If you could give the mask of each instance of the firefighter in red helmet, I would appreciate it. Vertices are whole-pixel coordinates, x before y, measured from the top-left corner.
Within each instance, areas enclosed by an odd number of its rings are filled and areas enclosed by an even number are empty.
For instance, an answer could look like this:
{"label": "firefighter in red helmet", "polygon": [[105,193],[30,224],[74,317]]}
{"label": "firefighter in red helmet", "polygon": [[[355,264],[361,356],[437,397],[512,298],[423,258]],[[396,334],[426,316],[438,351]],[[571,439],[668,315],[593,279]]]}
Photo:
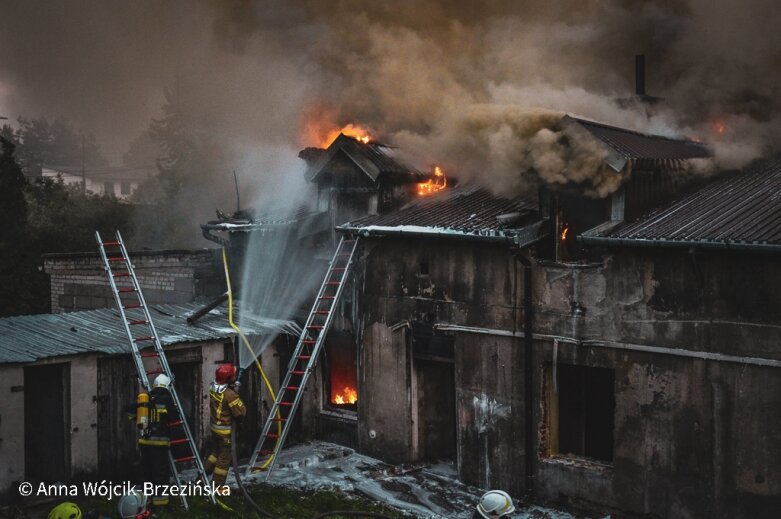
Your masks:
{"label": "firefighter in red helmet", "polygon": [[246,414],[246,408],[236,391],[235,386],[237,372],[235,367],[231,364],[220,364],[215,373],[215,379],[212,383],[209,391],[211,416],[210,425],[212,433],[212,440],[210,452],[205,462],[205,468],[207,472],[213,471],[213,481],[216,486],[223,485],[226,479],[231,461],[231,432],[235,422],[239,425]]}

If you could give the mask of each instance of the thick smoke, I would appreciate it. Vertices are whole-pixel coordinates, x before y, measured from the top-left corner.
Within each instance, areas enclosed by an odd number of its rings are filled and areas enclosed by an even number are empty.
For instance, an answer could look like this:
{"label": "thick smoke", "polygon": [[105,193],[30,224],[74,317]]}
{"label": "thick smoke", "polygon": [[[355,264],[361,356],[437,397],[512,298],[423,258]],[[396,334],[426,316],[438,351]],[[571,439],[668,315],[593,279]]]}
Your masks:
{"label": "thick smoke", "polygon": [[[436,162],[462,177],[478,179],[500,190],[521,189],[520,170],[532,166],[549,181],[577,177],[592,162],[582,149],[562,149],[564,143],[578,140],[551,129],[544,109],[573,114],[649,132],[697,138],[713,145],[721,166],[734,167],[776,150],[781,92],[781,11],[773,0],[611,0],[584,2],[578,0],[369,2],[350,0],[150,2],[11,2],[0,17],[0,115],[66,115],[97,135],[110,156],[120,157],[128,143],[146,127],[151,117],[159,117],[165,88],[177,88],[190,133],[211,138],[219,152],[211,173],[204,174],[214,187],[189,203],[190,219],[203,221],[214,206],[231,207],[231,170],[237,168],[249,194],[288,174],[284,154],[293,157],[297,147],[314,144],[302,138],[313,114],[330,118],[333,126],[352,123],[370,127],[384,140],[402,147],[422,168]],[[648,94],[665,98],[651,112],[641,105],[621,109],[615,100],[634,93],[634,55],[647,54]],[[596,169],[590,179],[595,195],[611,190],[611,177]],[[249,158],[263,156],[263,165]]]}

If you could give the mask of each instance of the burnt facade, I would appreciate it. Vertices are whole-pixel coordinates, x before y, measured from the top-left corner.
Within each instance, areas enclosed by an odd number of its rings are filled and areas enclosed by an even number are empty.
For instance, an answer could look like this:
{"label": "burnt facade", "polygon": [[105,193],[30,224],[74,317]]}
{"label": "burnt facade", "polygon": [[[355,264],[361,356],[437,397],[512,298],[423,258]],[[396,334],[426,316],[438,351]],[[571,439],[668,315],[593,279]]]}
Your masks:
{"label": "burnt facade", "polygon": [[[781,426],[779,372],[781,365],[781,276],[778,204],[772,203],[781,191],[781,177],[776,166],[721,179],[698,189],[680,180],[689,160],[708,154],[696,143],[659,138],[570,118],[561,124],[579,124],[609,148],[608,161],[625,178],[610,196],[600,199],[583,196],[576,186],[544,186],[530,198],[510,199],[464,185],[385,211],[354,213],[337,231],[360,239],[358,259],[317,371],[310,381],[298,418],[298,438],[315,437],[355,447],[358,451],[393,463],[453,460],[462,481],[484,488],[502,488],[519,497],[625,517],[769,517],[781,504],[781,457],[772,440]],[[345,380],[344,369],[355,369],[355,402],[335,403],[334,380]],[[284,370],[286,350],[280,350],[275,364]],[[693,190],[692,198],[680,197],[681,189]],[[684,213],[684,222],[664,220]]]}

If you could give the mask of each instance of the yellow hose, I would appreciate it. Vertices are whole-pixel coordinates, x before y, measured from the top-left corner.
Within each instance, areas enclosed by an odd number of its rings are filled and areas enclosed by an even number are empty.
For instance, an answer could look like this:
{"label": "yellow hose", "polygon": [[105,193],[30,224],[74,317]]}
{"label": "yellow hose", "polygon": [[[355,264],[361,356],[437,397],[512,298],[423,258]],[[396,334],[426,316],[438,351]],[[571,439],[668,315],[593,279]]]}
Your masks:
{"label": "yellow hose", "polygon": [[[230,276],[225,248],[222,248],[222,254],[225,274],[227,287],[228,303],[228,318],[230,326],[236,331],[244,345],[252,356],[255,364],[270,394],[272,400],[276,401],[276,396],[271,384],[262,367],[257,356],[253,350],[248,340],[239,327],[233,320],[233,301]],[[278,408],[276,417],[280,419],[277,423],[277,440],[272,450],[274,453],[259,467],[259,471],[265,469],[270,463],[274,457],[278,442],[281,435],[281,414]]]}

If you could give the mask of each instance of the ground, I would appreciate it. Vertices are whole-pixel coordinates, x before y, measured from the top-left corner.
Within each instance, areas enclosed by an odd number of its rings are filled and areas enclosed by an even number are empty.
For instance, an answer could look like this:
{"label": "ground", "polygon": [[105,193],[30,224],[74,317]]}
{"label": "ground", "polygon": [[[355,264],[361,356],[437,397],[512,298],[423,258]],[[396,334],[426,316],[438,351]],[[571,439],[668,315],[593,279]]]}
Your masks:
{"label": "ground", "polygon": [[[284,450],[268,481],[264,481],[265,473],[257,473],[244,479],[255,501],[275,517],[282,519],[311,519],[325,512],[337,510],[370,511],[394,518],[463,519],[471,518],[478,500],[485,490],[465,485],[457,480],[455,469],[451,463],[403,465],[392,465],[355,453],[352,449],[324,442],[308,442]],[[173,505],[163,518],[184,518],[191,519],[215,517],[257,517],[243,498],[232,473],[226,482],[234,488],[232,496],[221,500],[233,511],[227,511],[210,504],[204,499],[192,499],[190,513]],[[508,519],[579,519],[568,513],[532,505],[526,506],[516,500],[516,511]],[[24,510],[12,509],[0,512],[0,517],[19,519],[45,517],[55,503],[44,503]],[[99,513],[96,517],[116,517],[116,500],[108,501],[92,500],[74,500],[86,512],[93,510]],[[195,474],[184,474],[186,478]]]}

